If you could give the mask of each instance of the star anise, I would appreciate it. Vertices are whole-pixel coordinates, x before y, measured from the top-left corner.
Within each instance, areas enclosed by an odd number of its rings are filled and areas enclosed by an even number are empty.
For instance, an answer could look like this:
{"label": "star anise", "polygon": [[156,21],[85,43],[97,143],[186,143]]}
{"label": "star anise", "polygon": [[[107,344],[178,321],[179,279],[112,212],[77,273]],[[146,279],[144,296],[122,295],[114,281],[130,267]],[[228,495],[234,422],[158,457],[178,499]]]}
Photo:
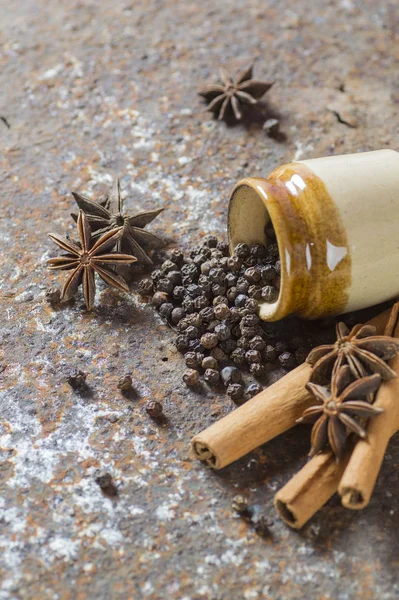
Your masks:
{"label": "star anise", "polygon": [[220,84],[215,84],[207,85],[199,91],[199,95],[205,98],[208,103],[206,110],[213,112],[217,115],[219,120],[223,120],[227,113],[232,110],[236,120],[242,119],[241,105],[252,105],[257,104],[258,100],[271,88],[274,82],[265,82],[252,79],[253,65],[251,65],[244,70],[238,73],[235,78],[231,77],[224,68],[220,68]]}
{"label": "star anise", "polygon": [[[144,249],[141,244],[154,245],[158,245],[163,242],[157,237],[143,228],[153,221],[163,210],[163,208],[131,215],[124,212],[123,207],[123,201],[121,197],[119,178],[115,183],[110,197],[100,203],[91,201],[80,194],[76,192],[72,192],[74,198],[80,209],[86,213],[95,239],[107,231],[118,227],[122,228],[121,235],[117,245],[117,251],[135,255],[137,260],[145,264],[152,264],[152,261]],[[109,207],[114,205],[116,212],[112,212]],[[71,214],[75,221],[77,220],[77,214]]]}
{"label": "star anise", "polygon": [[336,330],[337,340],[333,345],[324,345],[314,348],[307,358],[307,362],[314,366],[310,378],[313,383],[324,383],[330,379],[334,366],[348,364],[354,378],[364,377],[369,374],[376,373],[380,375],[382,379],[387,380],[395,378],[397,374],[384,362],[393,358],[399,351],[399,340],[388,336],[382,336],[376,335],[376,327],[369,325],[357,325],[350,331],[343,322],[337,324]]}
{"label": "star anise", "polygon": [[61,300],[65,301],[71,299],[77,291],[78,287],[82,284],[87,309],[91,310],[93,306],[95,293],[95,271],[105,283],[125,292],[129,291],[126,283],[109,265],[129,264],[137,260],[134,256],[110,252],[116,245],[123,230],[119,227],[107,232],[102,235],[95,241],[93,240],[88,219],[81,209],[77,217],[77,228],[80,242],[73,241],[69,238],[63,238],[55,234],[49,234],[50,239],[68,253],[56,258],[50,258],[47,262],[51,270],[73,270],[66,281],[62,291]]}
{"label": "star anise", "polygon": [[301,418],[296,421],[300,423],[314,423],[311,435],[311,446],[310,457],[323,450],[328,442],[338,461],[341,458],[345,449],[346,440],[349,432],[352,432],[361,438],[366,438],[366,431],[356,418],[364,419],[375,416],[381,413],[382,409],[374,407],[364,400],[377,390],[381,382],[381,377],[378,373],[352,381],[350,366],[346,365],[337,370],[332,380],[331,389],[312,383],[307,383],[307,388],[321,404],[312,406],[305,410]]}

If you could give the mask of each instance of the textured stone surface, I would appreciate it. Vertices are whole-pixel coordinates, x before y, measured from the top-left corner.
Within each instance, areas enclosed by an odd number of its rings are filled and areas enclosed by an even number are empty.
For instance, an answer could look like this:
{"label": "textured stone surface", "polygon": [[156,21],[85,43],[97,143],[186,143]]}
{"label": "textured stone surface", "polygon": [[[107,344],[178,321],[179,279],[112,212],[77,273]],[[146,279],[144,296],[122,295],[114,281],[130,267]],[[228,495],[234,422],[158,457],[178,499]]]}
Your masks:
{"label": "textured stone surface", "polygon": [[[396,1],[350,0],[327,2],[242,0],[204,1],[143,0],[103,2],[27,0],[1,3],[0,72],[1,204],[0,229],[3,251],[1,274],[0,525],[0,600],[97,599],[255,600],[259,598],[386,599],[398,598],[398,439],[391,443],[371,505],[361,513],[345,511],[335,498],[299,534],[288,529],[273,515],[272,495],[305,460],[308,442],[306,430],[293,431],[216,475],[188,457],[190,436],[233,408],[225,396],[188,391],[181,382],[182,360],[171,345],[172,334],[133,291],[131,298],[99,288],[96,311],[86,314],[81,297],[67,307],[54,311],[43,301],[45,289],[57,280],[44,266],[52,249],[45,233],[71,231],[72,188],[100,197],[119,173],[128,206],[140,209],[163,205],[168,209],[153,225],[153,231],[183,246],[199,241],[204,232],[225,233],[227,194],[235,181],[245,175],[265,175],[278,165],[292,159],[397,146],[399,89],[397,75],[399,17]],[[247,63],[257,56],[256,75],[277,80],[255,119],[233,128],[216,122],[202,111],[196,90],[223,62],[233,70]],[[245,492],[272,520],[272,539],[264,540],[230,511],[231,498]],[[90,391],[81,396],[70,389],[65,378],[73,367],[87,371]],[[157,426],[143,410],[147,399],[163,400],[167,421]],[[111,473],[120,494],[107,498],[95,481],[98,469]],[[278,115],[286,141],[272,141],[261,128],[264,120]],[[127,399],[115,388],[119,376],[131,372],[138,395]]]}

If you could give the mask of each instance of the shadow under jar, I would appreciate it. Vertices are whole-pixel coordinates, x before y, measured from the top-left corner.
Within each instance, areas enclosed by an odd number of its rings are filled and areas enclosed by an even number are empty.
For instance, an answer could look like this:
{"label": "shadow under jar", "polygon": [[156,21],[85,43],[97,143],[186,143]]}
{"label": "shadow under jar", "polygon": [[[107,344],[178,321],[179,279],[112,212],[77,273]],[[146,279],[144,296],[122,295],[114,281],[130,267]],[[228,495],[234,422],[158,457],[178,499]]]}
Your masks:
{"label": "shadow under jar", "polygon": [[275,321],[293,313],[308,319],[340,314],[374,305],[399,296],[399,153],[392,150],[380,150],[372,152],[320,158],[289,163],[274,170],[268,178],[246,178],[237,183],[230,198],[228,221],[230,250],[243,241],[248,244],[267,244],[265,229],[271,220],[276,236],[281,260],[281,278],[278,298],[273,302],[260,302],[259,315],[264,321]]}

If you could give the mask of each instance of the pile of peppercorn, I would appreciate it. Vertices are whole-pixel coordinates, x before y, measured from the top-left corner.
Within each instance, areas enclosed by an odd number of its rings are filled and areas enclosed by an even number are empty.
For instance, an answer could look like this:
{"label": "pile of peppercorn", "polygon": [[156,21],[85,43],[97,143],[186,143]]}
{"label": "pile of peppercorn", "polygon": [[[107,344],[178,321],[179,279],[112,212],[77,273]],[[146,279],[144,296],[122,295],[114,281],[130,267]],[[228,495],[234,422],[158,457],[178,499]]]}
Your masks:
{"label": "pile of peppercorn", "polygon": [[213,388],[221,384],[226,387],[228,396],[238,404],[262,391],[262,384],[252,381],[248,386],[244,386],[245,373],[249,373],[259,381],[264,380],[269,372],[279,367],[289,371],[305,360],[310,348],[301,338],[294,338],[289,342],[270,338],[266,325],[257,316],[259,301],[275,301],[279,293],[280,265],[278,250],[273,231],[270,227],[266,233],[269,242],[267,246],[257,244],[250,247],[246,243],[237,244],[233,255],[229,256],[228,244],[219,241],[213,236],[208,236],[201,246],[192,249],[188,258],[178,249],[173,250],[160,268],[153,271],[150,279],[143,279],[140,284],[140,294],[152,297],[152,302],[161,315],[177,332],[176,347],[184,356],[187,369],[183,375],[184,382],[189,386],[197,385],[201,372],[206,383]]}

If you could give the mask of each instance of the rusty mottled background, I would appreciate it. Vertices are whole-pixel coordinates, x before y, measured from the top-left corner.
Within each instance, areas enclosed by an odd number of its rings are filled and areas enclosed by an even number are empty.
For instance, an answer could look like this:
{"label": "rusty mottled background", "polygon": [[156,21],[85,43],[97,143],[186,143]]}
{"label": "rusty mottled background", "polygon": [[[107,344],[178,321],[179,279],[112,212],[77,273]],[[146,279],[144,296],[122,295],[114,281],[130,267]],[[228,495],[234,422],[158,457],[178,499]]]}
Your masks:
{"label": "rusty mottled background", "polygon": [[[398,487],[399,442],[392,441],[370,507],[360,513],[345,511],[335,498],[299,533],[289,530],[274,516],[273,493],[305,462],[308,441],[304,430],[293,431],[216,475],[190,459],[187,446],[193,434],[233,408],[224,395],[190,393],[181,382],[182,359],[173,349],[171,333],[137,295],[137,277],[130,297],[99,288],[96,311],[86,314],[81,298],[57,311],[44,303],[44,291],[57,280],[45,268],[45,261],[53,251],[45,233],[71,230],[72,189],[97,197],[108,190],[114,176],[120,173],[128,207],[142,209],[163,205],[167,210],[153,225],[153,231],[186,248],[209,232],[225,235],[227,198],[233,183],[245,175],[267,175],[276,165],[295,159],[398,146],[399,121],[398,42],[399,11],[397,0],[331,0],[327,1],[261,0],[134,0],[90,1],[3,0],[0,4],[1,273],[0,570],[0,600],[82,600],[137,599],[216,600],[297,599],[338,600],[399,598]],[[224,63],[234,71],[256,57],[256,76],[277,81],[254,119],[236,127],[221,125],[204,112],[196,89]],[[232,497],[242,490],[270,517],[272,537],[264,541],[229,509]],[[75,366],[88,372],[90,394],[78,395],[65,383],[65,374]],[[105,497],[93,479],[98,468],[111,472],[120,492],[116,500]],[[168,422],[157,426],[142,409],[149,398],[163,400]],[[265,117],[279,115],[286,141],[272,141],[261,128]],[[127,371],[132,373],[138,396],[125,399],[116,389],[116,379]]]}

